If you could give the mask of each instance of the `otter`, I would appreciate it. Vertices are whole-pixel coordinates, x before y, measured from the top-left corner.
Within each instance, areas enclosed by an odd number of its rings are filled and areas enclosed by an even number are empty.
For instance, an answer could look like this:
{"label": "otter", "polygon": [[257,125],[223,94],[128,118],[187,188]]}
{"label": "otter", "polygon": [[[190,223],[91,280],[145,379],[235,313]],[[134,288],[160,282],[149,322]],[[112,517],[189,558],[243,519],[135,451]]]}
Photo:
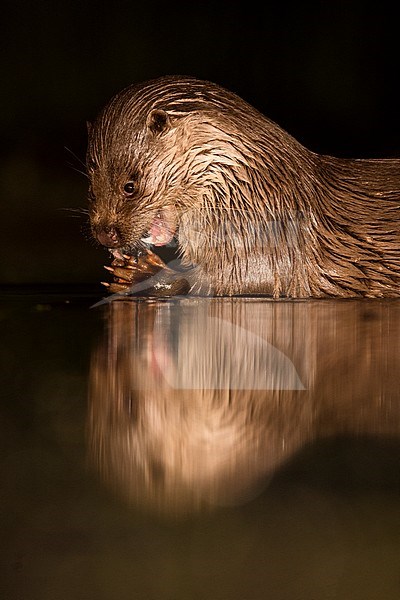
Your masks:
{"label": "otter", "polygon": [[[167,76],[128,87],[113,97],[89,128],[87,167],[89,182],[89,217],[94,238],[113,253],[111,292],[128,292],[134,284],[158,272],[163,274],[151,288],[153,294],[188,293],[202,295],[264,295],[276,298],[335,297],[399,297],[400,291],[400,159],[348,159],[314,153],[234,93],[214,83],[190,77]],[[185,272],[177,275],[151,249],[171,244],[175,241]]]}

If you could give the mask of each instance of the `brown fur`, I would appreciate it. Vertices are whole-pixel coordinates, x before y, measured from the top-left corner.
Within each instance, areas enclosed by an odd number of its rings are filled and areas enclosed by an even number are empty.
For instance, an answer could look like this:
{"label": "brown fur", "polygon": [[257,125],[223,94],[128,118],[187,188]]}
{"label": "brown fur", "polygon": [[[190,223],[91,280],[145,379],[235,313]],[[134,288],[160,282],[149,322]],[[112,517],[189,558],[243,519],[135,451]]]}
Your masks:
{"label": "brown fur", "polygon": [[[94,233],[100,240],[102,231],[118,231],[118,248],[131,253],[138,248],[159,211],[166,208],[174,213],[179,248],[185,264],[194,266],[191,292],[221,295],[258,294],[293,297],[400,296],[400,159],[373,160],[341,159],[315,154],[304,147],[282,129],[234,94],[212,83],[189,78],[165,77],[128,88],[115,96],[98,117],[89,135],[88,168],[90,183],[90,218]],[[135,191],[131,198],[124,197],[123,188],[127,181],[134,181]]]}

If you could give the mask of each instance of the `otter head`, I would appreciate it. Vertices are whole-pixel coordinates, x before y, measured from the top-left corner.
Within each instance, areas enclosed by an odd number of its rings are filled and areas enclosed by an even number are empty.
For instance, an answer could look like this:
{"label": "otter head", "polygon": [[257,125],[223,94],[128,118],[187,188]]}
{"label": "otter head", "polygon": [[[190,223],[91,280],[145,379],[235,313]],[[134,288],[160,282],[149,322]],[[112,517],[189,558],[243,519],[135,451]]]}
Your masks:
{"label": "otter head", "polygon": [[[219,219],[244,219],[252,200],[241,198],[246,193],[251,195],[253,174],[259,162],[256,144],[261,137],[256,128],[246,126],[245,117],[251,109],[236,96],[212,83],[191,78],[165,77],[127,88],[115,96],[100,114],[89,133],[87,164],[90,183],[90,220],[94,237],[103,245],[113,250],[114,254],[119,250],[131,254],[143,244],[165,245],[173,239],[179,225],[179,247],[190,262],[197,262],[200,245],[192,243],[193,223],[202,234],[216,211]],[[242,142],[245,131],[249,136],[254,128],[257,141]],[[247,155],[249,145],[253,149],[249,161]],[[226,210],[216,210],[224,205]],[[263,184],[258,181],[257,190]]]}
{"label": "otter head", "polygon": [[173,239],[177,226],[177,205],[184,194],[183,175],[176,167],[175,155],[179,148],[178,119],[172,117],[164,110],[131,103],[132,95],[123,93],[112,100],[89,129],[89,141],[87,155],[87,168],[89,180],[89,213],[91,228],[94,236],[101,244],[115,252],[121,251],[132,253],[144,244],[165,245]]}

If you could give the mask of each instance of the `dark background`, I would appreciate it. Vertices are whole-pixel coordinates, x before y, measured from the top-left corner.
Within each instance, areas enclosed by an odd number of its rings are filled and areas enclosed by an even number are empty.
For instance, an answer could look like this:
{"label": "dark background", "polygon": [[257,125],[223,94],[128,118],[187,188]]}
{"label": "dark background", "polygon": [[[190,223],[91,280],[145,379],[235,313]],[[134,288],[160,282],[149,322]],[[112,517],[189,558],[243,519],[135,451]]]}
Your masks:
{"label": "dark background", "polygon": [[43,1],[19,2],[2,2],[1,25],[1,235],[0,284],[45,282],[72,283],[95,282],[104,278],[102,264],[108,262],[107,253],[81,234],[85,219],[77,213],[63,209],[86,207],[86,184],[80,160],[84,160],[86,144],[86,120],[91,120],[113,94],[131,83],[166,74],[192,75],[214,81],[233,90],[277,122],[313,151],[341,156],[372,157],[400,156],[398,80],[399,76],[399,43],[397,14],[387,3],[345,2],[295,3],[167,2],[163,4],[117,0],[108,3]]}

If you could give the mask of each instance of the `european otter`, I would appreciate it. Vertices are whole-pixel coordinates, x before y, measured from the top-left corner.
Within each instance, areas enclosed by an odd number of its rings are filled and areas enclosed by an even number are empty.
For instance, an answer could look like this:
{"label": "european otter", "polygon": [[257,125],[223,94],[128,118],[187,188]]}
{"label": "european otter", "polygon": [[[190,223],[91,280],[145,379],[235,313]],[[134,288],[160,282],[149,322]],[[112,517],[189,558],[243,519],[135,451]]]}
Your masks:
{"label": "european otter", "polygon": [[111,292],[128,289],[130,284],[158,270],[163,264],[149,252],[137,262],[137,252],[149,245],[166,246],[175,236],[184,265],[193,267],[188,276],[190,293],[219,295],[258,294],[280,297],[314,297],[335,296],[400,297],[400,159],[371,160],[342,159],[316,154],[308,150],[281,128],[233,93],[213,83],[188,77],[170,76],[128,87],[113,98],[100,114],[90,130],[87,157],[87,166],[90,183],[90,218],[93,234],[101,244],[111,249],[116,257],[116,282],[110,288]]}

